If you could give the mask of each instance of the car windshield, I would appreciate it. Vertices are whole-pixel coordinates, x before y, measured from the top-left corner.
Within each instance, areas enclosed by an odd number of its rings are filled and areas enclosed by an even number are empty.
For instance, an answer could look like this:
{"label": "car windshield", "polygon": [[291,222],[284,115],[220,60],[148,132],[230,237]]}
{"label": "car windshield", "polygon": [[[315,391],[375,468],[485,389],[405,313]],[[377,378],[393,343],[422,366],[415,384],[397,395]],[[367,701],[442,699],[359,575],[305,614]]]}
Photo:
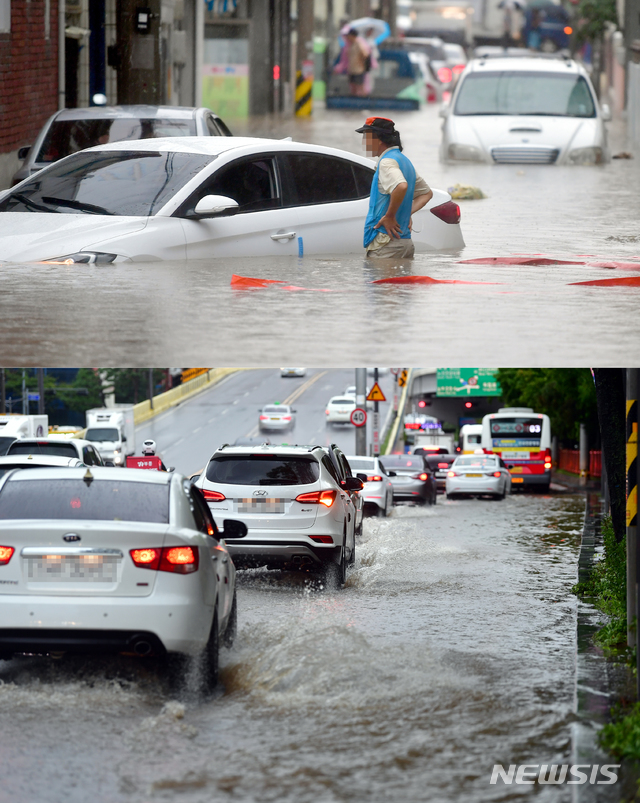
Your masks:
{"label": "car windshield", "polygon": [[78,452],[75,446],[64,442],[28,442],[24,443],[18,440],[9,447],[8,454],[13,455],[20,455],[39,454],[66,457],[78,457]]}
{"label": "car windshield", "polygon": [[454,468],[467,468],[471,467],[476,468],[496,468],[498,464],[496,458],[486,457],[475,457],[469,456],[459,458],[455,461]]}
{"label": "car windshield", "polygon": [[215,158],[214,156],[188,153],[149,151],[107,151],[78,153],[41,171],[20,185],[20,189],[5,196],[0,203],[0,212],[27,212],[132,216],[152,216],[177,192]]}
{"label": "car windshield", "polygon": [[8,480],[0,492],[0,520],[13,519],[43,519],[129,521],[169,524],[169,485],[139,482],[113,481],[109,480],[88,482],[81,478],[62,479]]}
{"label": "car windshield", "polygon": [[412,469],[416,469],[423,470],[424,466],[424,462],[422,457],[413,457],[405,455],[384,455],[384,463],[387,468]]}
{"label": "car windshield", "polygon": [[83,149],[111,142],[138,140],[151,138],[181,136],[196,136],[195,119],[136,118],[114,118],[106,119],[58,120],[49,127],[36,159],[37,163],[51,163]]}
{"label": "car windshield", "polygon": [[86,433],[85,439],[96,442],[111,441],[118,441],[120,438],[118,428],[89,428]]}
{"label": "car windshield", "polygon": [[460,87],[455,106],[455,115],[535,115],[591,118],[595,116],[595,104],[586,80],[582,76],[535,72],[503,72],[469,74]]}
{"label": "car windshield", "polygon": [[336,405],[355,405],[355,399],[351,397],[347,398],[333,398],[329,403]]}
{"label": "car windshield", "polygon": [[363,459],[349,458],[349,464],[353,472],[354,471],[370,471],[375,469],[375,463],[373,459]]}
{"label": "car windshield", "polygon": [[282,405],[268,405],[263,408],[263,413],[278,414],[289,414],[289,407]]}
{"label": "car windshield", "polygon": [[223,484],[246,485],[308,485],[316,482],[319,477],[319,464],[314,458],[310,457],[263,455],[220,456],[211,460],[207,468],[206,477],[210,482]]}

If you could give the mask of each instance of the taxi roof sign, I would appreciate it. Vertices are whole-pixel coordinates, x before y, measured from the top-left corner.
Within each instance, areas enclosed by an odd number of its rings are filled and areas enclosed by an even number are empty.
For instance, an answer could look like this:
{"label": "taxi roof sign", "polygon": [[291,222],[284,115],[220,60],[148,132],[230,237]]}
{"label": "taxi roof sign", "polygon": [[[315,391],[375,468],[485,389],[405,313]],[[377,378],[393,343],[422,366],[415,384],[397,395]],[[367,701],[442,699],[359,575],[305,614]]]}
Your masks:
{"label": "taxi roof sign", "polygon": [[377,382],[374,384],[366,398],[367,401],[372,401],[377,402],[386,401],[386,397],[384,395]]}

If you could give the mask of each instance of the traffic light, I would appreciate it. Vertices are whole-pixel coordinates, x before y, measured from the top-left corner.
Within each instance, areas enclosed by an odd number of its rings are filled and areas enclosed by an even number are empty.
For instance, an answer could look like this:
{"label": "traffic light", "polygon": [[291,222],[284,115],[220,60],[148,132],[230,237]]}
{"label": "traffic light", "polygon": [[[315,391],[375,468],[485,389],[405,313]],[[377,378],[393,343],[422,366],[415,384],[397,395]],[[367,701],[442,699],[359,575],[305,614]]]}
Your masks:
{"label": "traffic light", "polygon": [[474,405],[474,403],[470,401],[466,401],[464,406],[466,407],[464,408],[471,409]]}
{"label": "traffic light", "polygon": [[418,401],[418,407],[421,408],[425,408],[427,405],[426,401],[423,399],[422,399]]}

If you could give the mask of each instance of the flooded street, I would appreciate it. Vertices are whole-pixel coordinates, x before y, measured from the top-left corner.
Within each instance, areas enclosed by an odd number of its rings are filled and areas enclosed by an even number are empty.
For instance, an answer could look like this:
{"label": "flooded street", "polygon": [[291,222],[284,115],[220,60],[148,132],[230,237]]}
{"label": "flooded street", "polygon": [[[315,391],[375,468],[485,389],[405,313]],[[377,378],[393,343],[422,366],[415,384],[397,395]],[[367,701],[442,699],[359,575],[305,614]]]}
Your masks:
{"label": "flooded street", "polygon": [[95,803],[163,801],[273,801],[292,803],[521,800],[535,792],[537,801],[570,801],[570,788],[490,786],[493,764],[567,762],[574,705],[576,599],[568,592],[574,581],[585,504],[582,496],[516,494],[502,502],[479,500],[439,501],[435,507],[398,506],[387,520],[368,518],[345,590],[330,593],[308,587],[303,576],[256,570],[239,573],[239,635],[233,650],[221,652],[223,689],[211,701],[197,701],[187,689],[171,693],[153,666],[120,660],[58,661],[22,658],[0,663],[0,753],[5,769],[0,801],[86,803],[88,788]]}
{"label": "flooded street", "polygon": [[[640,197],[637,192],[640,168],[634,160],[615,160],[601,167],[444,164],[439,163],[440,122],[435,105],[419,112],[404,112],[394,115],[407,153],[430,185],[445,189],[457,183],[479,186],[488,197],[482,201],[460,201],[466,246],[460,253],[422,254],[402,266],[368,264],[361,256],[223,259],[182,263],[91,265],[3,265],[0,269],[0,329],[5,364],[120,365],[126,353],[128,364],[210,364],[214,353],[218,364],[306,363],[351,364],[353,352],[368,362],[418,364],[461,364],[468,362],[470,343],[480,363],[505,365],[542,364],[551,366],[581,363],[587,350],[595,363],[609,365],[640,358],[640,320],[637,315],[640,286],[571,286],[576,282],[640,276]],[[341,147],[360,154],[361,113],[317,110],[312,120],[262,120],[234,126],[234,133],[282,137]],[[541,255],[553,264],[459,264],[464,259]],[[239,291],[230,286],[233,274],[282,281],[284,285]],[[430,284],[371,284],[375,280],[394,276],[425,276],[438,281]],[[610,141],[613,154],[624,149],[623,131],[612,127]]]}

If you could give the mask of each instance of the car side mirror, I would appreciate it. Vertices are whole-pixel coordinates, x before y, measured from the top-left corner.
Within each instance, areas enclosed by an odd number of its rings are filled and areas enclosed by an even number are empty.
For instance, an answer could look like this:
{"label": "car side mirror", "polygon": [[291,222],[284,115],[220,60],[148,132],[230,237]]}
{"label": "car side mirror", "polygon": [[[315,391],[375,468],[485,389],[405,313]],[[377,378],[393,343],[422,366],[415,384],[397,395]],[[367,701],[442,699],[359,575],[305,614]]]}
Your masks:
{"label": "car side mirror", "polygon": [[612,117],[611,109],[609,105],[605,103],[601,104],[601,114],[603,121],[607,122],[611,121]]}
{"label": "car side mirror", "polygon": [[359,479],[364,483],[367,482],[367,475],[362,473],[357,473],[356,476]]}
{"label": "car side mirror", "polygon": [[350,476],[345,478],[345,480],[341,483],[343,488],[348,491],[359,491],[363,489],[364,485],[363,481],[357,477]]}
{"label": "car side mirror", "polygon": [[205,217],[227,213],[231,213],[231,210],[237,209],[239,205],[236,201],[226,196],[216,195],[206,195],[197,202],[194,212],[196,217]]}
{"label": "car side mirror", "polygon": [[248,528],[244,522],[236,520],[223,520],[223,532],[219,534],[225,539],[241,538],[247,536]]}
{"label": "car side mirror", "polygon": [[109,460],[105,460],[102,464],[106,467],[115,467],[115,463],[114,462]]}
{"label": "car side mirror", "polygon": [[17,156],[19,160],[23,161],[28,157],[31,147],[32,146],[24,146],[19,149],[18,152]]}
{"label": "car side mirror", "polygon": [[173,472],[175,471],[175,467],[174,466],[170,466],[167,468],[167,472]]}
{"label": "car side mirror", "polygon": [[387,473],[389,477],[393,477],[397,476],[397,473],[395,471],[391,470],[390,469]]}
{"label": "car side mirror", "polygon": [[122,435],[122,442],[125,443],[127,442],[127,439],[126,435]]}

